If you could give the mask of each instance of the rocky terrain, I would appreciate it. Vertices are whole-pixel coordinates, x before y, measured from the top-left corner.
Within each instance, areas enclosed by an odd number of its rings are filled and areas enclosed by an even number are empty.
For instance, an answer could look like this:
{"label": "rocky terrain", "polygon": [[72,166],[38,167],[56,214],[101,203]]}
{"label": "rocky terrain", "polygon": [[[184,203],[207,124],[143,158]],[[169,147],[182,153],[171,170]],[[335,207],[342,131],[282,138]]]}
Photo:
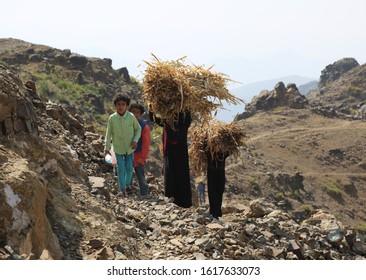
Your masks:
{"label": "rocky terrain", "polygon": [[319,90],[313,92],[307,96],[312,107],[317,107],[328,110],[342,114],[355,115],[357,114],[357,106],[365,103],[366,97],[366,65],[360,65],[354,58],[344,58],[326,67],[321,73],[319,81]]}
{"label": "rocky terrain", "polygon": [[[90,129],[86,110],[77,109],[82,103],[69,104],[58,99],[49,99],[39,92],[39,86],[44,80],[35,79],[37,71],[31,76],[24,75],[32,53],[44,58],[31,67],[35,69],[46,60],[51,68],[59,52],[47,47],[38,47],[31,51],[28,43],[7,39],[0,46],[0,85],[0,259],[366,259],[365,232],[365,209],[366,151],[363,145],[366,133],[365,123],[345,113],[326,116],[328,109],[321,110],[310,107],[307,99],[298,93],[296,85],[278,84],[274,90],[261,95],[248,107],[253,109],[239,121],[244,123],[248,138],[239,158],[229,158],[227,164],[227,181],[223,208],[224,216],[220,222],[212,222],[208,213],[208,204],[197,205],[193,179],[194,206],[188,209],[179,208],[163,196],[161,164],[157,147],[152,147],[148,163],[149,197],[144,200],[138,199],[136,182],[127,198],[116,197],[116,179],[113,175],[113,168],[104,162],[102,156],[102,134]],[[138,101],[138,88],[131,87],[128,93]],[[88,66],[92,60],[99,65],[101,59],[85,58]],[[84,78],[94,76],[85,74],[88,67],[79,70]],[[70,71],[70,60],[60,58]],[[104,91],[93,94],[104,100]],[[101,70],[100,76],[110,77]],[[99,88],[105,81],[101,78]],[[161,140],[158,132],[156,141]]]}
{"label": "rocky terrain", "polygon": [[[249,198],[254,198],[260,196],[269,198],[284,209],[289,210],[300,217],[306,217],[311,210],[318,209],[325,209],[334,214],[348,225],[364,224],[365,211],[363,206],[365,202],[366,158],[366,150],[363,144],[365,140],[366,130],[365,123],[359,120],[354,121],[337,118],[330,118],[319,115],[308,109],[292,109],[280,108],[274,111],[258,113],[240,122],[244,122],[249,138],[242,152],[242,158],[231,161],[227,168],[228,183],[233,189]],[[244,183],[237,184],[240,178]]]}
{"label": "rocky terrain", "polygon": [[0,62],[12,70],[16,72],[23,81],[34,81],[37,85],[37,90],[42,100],[46,102],[49,100],[62,104],[66,110],[83,117],[87,124],[86,128],[89,130],[99,129],[105,125],[107,116],[112,113],[114,109],[111,101],[116,92],[128,94],[133,100],[138,100],[140,89],[138,84],[129,75],[127,68],[124,67],[116,70],[112,68],[112,60],[108,58],[98,58],[86,57],[80,54],[74,53],[68,49],[62,50],[42,45],[35,44],[16,39],[0,39]]}

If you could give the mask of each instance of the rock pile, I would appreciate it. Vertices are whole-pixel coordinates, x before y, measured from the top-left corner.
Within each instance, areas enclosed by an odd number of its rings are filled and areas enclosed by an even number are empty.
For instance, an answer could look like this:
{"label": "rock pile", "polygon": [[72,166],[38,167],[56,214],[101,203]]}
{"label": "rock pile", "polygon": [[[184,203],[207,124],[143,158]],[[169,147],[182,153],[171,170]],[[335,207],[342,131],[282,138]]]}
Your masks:
{"label": "rock pile", "polygon": [[297,88],[295,84],[288,84],[286,87],[283,82],[279,82],[272,91],[263,90],[259,95],[254,97],[250,103],[246,105],[246,111],[242,115],[238,115],[236,119],[237,120],[243,119],[248,117],[254,113],[263,110],[263,111],[272,110],[278,107],[282,107],[284,106],[289,108],[298,109],[305,108],[308,102],[305,96],[301,95]]}

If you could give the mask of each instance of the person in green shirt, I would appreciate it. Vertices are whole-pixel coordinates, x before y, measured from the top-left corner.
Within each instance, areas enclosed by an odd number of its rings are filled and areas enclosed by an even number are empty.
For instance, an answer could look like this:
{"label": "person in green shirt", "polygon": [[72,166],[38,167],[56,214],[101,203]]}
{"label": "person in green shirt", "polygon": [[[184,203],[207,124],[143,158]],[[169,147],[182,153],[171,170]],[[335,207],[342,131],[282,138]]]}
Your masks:
{"label": "person in green shirt", "polygon": [[126,185],[130,185],[131,183],[133,171],[133,156],[134,152],[137,147],[137,143],[141,135],[141,127],[133,114],[127,110],[130,103],[130,98],[126,95],[118,94],[113,98],[113,102],[116,108],[116,112],[109,116],[105,139],[104,154],[110,154],[111,142],[112,140],[113,149],[117,159],[118,181],[121,194],[126,196]]}

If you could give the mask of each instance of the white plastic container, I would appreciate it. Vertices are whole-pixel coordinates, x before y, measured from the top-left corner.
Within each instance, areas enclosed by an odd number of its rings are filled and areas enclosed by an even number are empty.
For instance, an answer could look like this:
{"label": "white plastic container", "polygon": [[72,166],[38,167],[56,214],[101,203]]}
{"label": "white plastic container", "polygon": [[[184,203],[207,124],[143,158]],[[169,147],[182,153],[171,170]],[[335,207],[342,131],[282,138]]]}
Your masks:
{"label": "white plastic container", "polygon": [[105,157],[105,161],[109,164],[111,164],[112,160],[112,156],[110,154],[106,154]]}

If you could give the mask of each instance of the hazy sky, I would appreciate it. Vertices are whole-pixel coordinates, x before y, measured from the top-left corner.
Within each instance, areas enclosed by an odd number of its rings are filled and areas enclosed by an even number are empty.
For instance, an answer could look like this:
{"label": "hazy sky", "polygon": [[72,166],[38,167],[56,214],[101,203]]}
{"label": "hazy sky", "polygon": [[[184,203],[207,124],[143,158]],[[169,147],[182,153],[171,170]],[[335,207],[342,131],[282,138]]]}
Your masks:
{"label": "hazy sky", "polygon": [[[142,60],[152,60],[151,53],[164,60],[174,60],[186,55],[194,64],[210,66],[215,63],[214,70],[224,73],[241,82],[246,83],[289,75],[297,75],[319,78],[320,72],[326,65],[344,57],[353,57],[362,65],[366,60],[366,0],[360,0],[190,0],[127,0],[82,1],[72,0],[53,1],[45,0],[0,0],[1,13],[0,20],[0,38],[15,38],[60,49],[69,49],[73,52],[88,56],[112,59],[114,68],[127,67],[131,75],[141,78],[145,64]],[[144,66],[138,68],[139,63]]]}

